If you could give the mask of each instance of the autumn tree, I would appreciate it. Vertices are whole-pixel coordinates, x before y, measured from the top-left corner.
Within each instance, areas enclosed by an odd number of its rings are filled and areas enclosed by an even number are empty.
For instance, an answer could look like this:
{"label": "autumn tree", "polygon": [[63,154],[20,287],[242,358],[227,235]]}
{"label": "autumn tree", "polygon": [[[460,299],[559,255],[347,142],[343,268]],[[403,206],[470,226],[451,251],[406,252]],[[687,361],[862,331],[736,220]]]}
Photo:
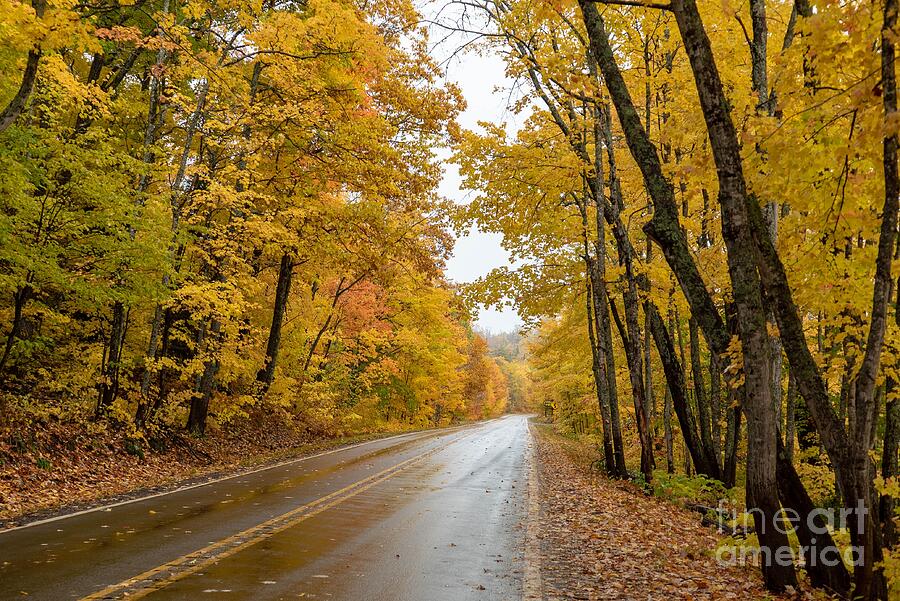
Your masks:
{"label": "autumn tree", "polygon": [[[471,348],[470,313],[442,273],[452,243],[435,190],[439,172],[433,149],[447,139],[462,101],[457,90],[441,81],[419,16],[411,3],[368,3],[321,0],[297,4],[159,0],[148,4],[55,6],[8,2],[0,28],[11,35],[2,58],[0,158],[3,163],[0,268],[3,303],[2,397],[9,420],[51,407],[72,419],[93,418],[128,430],[136,439],[157,437],[184,425],[196,436],[253,412],[285,415],[302,427],[324,434],[447,423],[502,412],[506,395],[505,378],[483,348]],[[482,381],[478,399],[466,397],[466,381]]]}

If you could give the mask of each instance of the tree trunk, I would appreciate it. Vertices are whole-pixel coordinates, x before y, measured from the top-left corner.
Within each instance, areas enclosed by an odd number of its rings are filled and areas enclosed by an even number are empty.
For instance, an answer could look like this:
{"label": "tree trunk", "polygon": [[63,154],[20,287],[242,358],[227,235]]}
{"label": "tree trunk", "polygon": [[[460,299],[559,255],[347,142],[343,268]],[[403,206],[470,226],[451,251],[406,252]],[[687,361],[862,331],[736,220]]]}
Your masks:
{"label": "tree trunk", "polygon": [[[778,528],[777,517],[780,505],[776,487],[776,431],[769,355],[770,345],[756,264],[756,249],[749,230],[750,222],[740,149],[710,44],[694,0],[674,0],[672,6],[694,77],[708,132],[719,181],[719,202],[722,214],[722,233],[727,251],[727,259],[737,317],[744,364],[745,412],[747,419],[748,452],[747,467],[747,506],[755,510],[754,517],[761,548],[775,554],[788,545],[787,536]],[[792,563],[763,561],[761,570],[768,589],[781,592],[788,586],[796,586],[796,577]]]}
{"label": "tree trunk", "polygon": [[805,568],[813,585],[827,590],[842,597],[846,595],[850,586],[850,576],[842,561],[834,561],[833,553],[837,547],[826,526],[826,521],[820,512],[812,513],[817,509],[807,493],[784,447],[778,440],[778,451],[777,474],[779,492],[786,514],[791,510],[795,511],[799,519],[791,520],[801,548],[801,554],[805,560]]}
{"label": "tree trunk", "polygon": [[[650,482],[655,464],[652,440],[647,412],[647,403],[642,366],[643,362],[641,343],[643,336],[640,330],[638,284],[634,264],[634,250],[620,216],[623,205],[621,186],[617,174],[612,139],[611,123],[608,116],[594,110],[595,170],[602,174],[602,146],[606,145],[610,194],[609,201],[604,209],[608,215],[616,245],[620,265],[625,268],[625,288],[623,294],[626,331],[622,335],[632,392],[635,414],[641,447],[641,471],[646,482]],[[602,226],[600,206],[596,215],[598,229]]]}
{"label": "tree trunk", "polygon": [[[652,449],[652,440],[649,434],[649,425],[644,411],[643,382],[643,375],[640,368],[642,356],[639,348],[634,349],[634,340],[642,338],[640,332],[628,331],[632,328],[622,323],[614,302],[610,298],[610,308],[625,349],[635,413],[635,419],[638,431],[641,448],[641,472],[647,482],[652,481],[652,471],[655,467]],[[626,315],[633,310],[628,308],[630,302],[626,300]],[[627,316],[626,322],[631,321]],[[636,308],[632,312],[637,313]]]}
{"label": "tree trunk", "polygon": [[[164,72],[163,67],[169,54],[164,46],[157,51],[155,65],[155,69],[150,71],[149,102],[147,116],[147,124],[144,131],[144,143],[143,162],[150,164],[155,160],[153,147],[165,115],[165,109],[160,106],[162,82],[160,74]],[[155,360],[165,311],[161,304],[157,302],[151,324],[151,331],[141,379],[141,398],[137,407],[136,422],[141,425],[146,422],[151,411],[148,397],[153,373],[152,365]],[[179,165],[184,164],[192,142],[197,120],[192,118],[189,122],[189,126],[182,152],[182,160]],[[177,232],[178,208],[173,195],[172,209],[172,222],[173,240]],[[138,191],[144,191],[150,184],[150,172],[142,175],[138,184]],[[181,187],[184,170],[180,168],[175,180],[170,188],[173,192]],[[164,0],[163,13],[169,13],[170,0]],[[168,274],[163,276],[163,285],[168,285]],[[202,106],[198,103],[197,111],[202,110]]]}
{"label": "tree trunk", "polygon": [[261,385],[261,394],[264,395],[273,382],[275,370],[281,339],[282,326],[289,296],[294,264],[294,258],[288,253],[284,253],[281,258],[271,324],[267,344],[264,366],[257,374],[256,379]]}
{"label": "tree trunk", "polygon": [[606,375],[608,391],[616,473],[620,478],[628,478],[628,473],[624,453],[624,448],[619,410],[615,363],[612,339],[611,323],[607,296],[602,288],[595,285],[595,312],[599,311],[599,317],[602,328],[598,333],[598,340],[604,356],[606,367]]}
{"label": "tree trunk", "polygon": [[728,489],[736,485],[737,454],[741,437],[742,408],[734,391],[729,386],[726,396],[728,403],[728,407],[726,411],[726,436],[723,463],[723,483]]}
{"label": "tree trunk", "polygon": [[618,403],[616,376],[608,298],[605,287],[605,234],[602,222],[598,221],[594,249],[595,254],[592,263],[591,292],[599,354],[603,365],[607,391],[606,397],[609,405],[611,433],[612,434],[615,475],[621,478],[627,478],[628,474],[624,456],[624,449]]}
{"label": "tree trunk", "polygon": [[721,426],[722,414],[721,391],[721,376],[715,352],[709,352],[710,391],[711,432],[712,444],[712,449],[715,455],[717,462],[722,466],[722,447]]}
{"label": "tree trunk", "polygon": [[662,320],[656,307],[649,300],[644,303],[644,311],[650,318],[651,330],[662,364],[673,406],[678,419],[685,445],[697,472],[718,480],[722,479],[718,463],[703,445],[698,435],[698,427],[686,394],[687,389],[684,379],[684,371],[677,357],[671,337]]}
{"label": "tree trunk", "polygon": [[595,331],[593,310],[590,295],[586,299],[587,318],[590,342],[592,350],[592,368],[598,404],[601,416],[604,459],[604,463],[607,474],[614,477],[618,475],[615,459],[612,431],[611,414],[608,395],[609,391],[602,354],[599,350]]}
{"label": "tree trunk", "polygon": [[17,338],[20,336],[23,323],[23,311],[25,306],[31,295],[32,291],[30,284],[19,286],[13,296],[14,304],[14,312],[10,331],[8,334],[2,357],[0,357],[0,377],[4,374],[5,369],[13,347]]}
{"label": "tree trunk", "polygon": [[592,357],[592,368],[598,405],[601,417],[604,459],[604,466],[608,475],[614,477],[618,476],[614,452],[610,409],[609,402],[609,389],[607,382],[605,361],[597,338],[600,325],[596,320],[597,313],[594,308],[593,297],[593,284],[594,270],[587,233],[587,217],[586,202],[581,202],[579,206],[582,222],[582,239],[586,276],[585,274],[586,295],[585,299],[588,334]]}
{"label": "tree trunk", "polygon": [[[793,374],[833,465],[847,506],[854,506],[859,502],[865,503],[862,528],[851,528],[851,541],[862,550],[865,561],[854,572],[854,596],[866,599],[882,598],[886,595],[883,578],[873,570],[881,555],[879,531],[872,516],[874,495],[871,482],[873,474],[868,456],[875,416],[874,386],[879,364],[886,323],[887,291],[891,285],[890,263],[896,229],[898,196],[900,191],[897,162],[897,135],[889,135],[884,138],[884,160],[885,200],[878,246],[870,323],[864,354],[854,386],[854,429],[849,436],[832,407],[824,381],[807,345],[801,317],[792,296],[783,265],[765,227],[765,222],[755,199],[747,198],[753,235],[757,246],[759,271],[776,314],[780,333]],[[896,22],[897,0],[886,0],[882,38],[882,83],[885,120],[890,121],[896,112],[895,50],[892,31]]]}
{"label": "tree trunk", "polygon": [[[674,329],[677,340],[680,363],[682,367],[685,380],[687,382],[688,375],[687,371],[688,367],[688,363],[686,359],[686,354],[682,328],[678,307],[674,302],[670,308],[671,312],[669,318],[669,327]],[[685,398],[690,403],[692,399],[691,394],[691,386],[685,385]]]}
{"label": "tree trunk", "polygon": [[[0,114],[0,134],[10,126],[24,109],[33,90],[37,76],[39,64],[42,52],[39,46],[35,45],[27,54],[26,65],[19,88],[14,96]],[[43,18],[47,5],[46,0],[32,0],[31,4],[38,19]]]}
{"label": "tree trunk", "polygon": [[785,458],[792,463],[793,459],[795,442],[795,420],[797,400],[796,383],[792,375],[788,373],[788,384],[785,414],[785,439],[784,443],[785,447]]}
{"label": "tree trunk", "polygon": [[333,310],[334,308],[332,305],[332,312],[330,312],[322,326],[320,327],[311,343],[306,359],[303,366],[303,371],[304,373],[308,372],[310,366],[316,349],[322,337],[328,329],[334,316]]}
{"label": "tree trunk", "polygon": [[[353,288],[366,277],[368,271],[364,273],[345,286],[346,278],[342,277],[337,284],[333,295],[329,313],[325,321],[318,331],[311,344],[310,348],[303,366],[303,373],[307,373],[312,362],[315,352],[322,337],[327,331],[335,316],[335,311],[339,300],[342,295]],[[318,288],[316,284],[314,284],[312,294],[314,300]]]}
{"label": "tree trunk", "polygon": [[[900,475],[900,458],[898,454],[900,450],[900,400],[894,396],[900,392],[897,381],[892,377],[887,377],[885,385],[885,396],[887,400],[885,410],[885,430],[883,443],[882,464],[882,477],[886,479]],[[880,501],[880,516],[884,533],[883,540],[885,547],[893,549],[898,541],[898,530],[895,518],[895,499],[889,495],[883,495]],[[895,295],[894,316],[896,325],[900,328],[900,276],[898,276],[894,288]],[[895,248],[894,260],[900,259],[900,239],[898,239]]]}
{"label": "tree trunk", "polygon": [[651,439],[655,439],[658,433],[656,399],[653,385],[652,370],[652,361],[651,342],[652,336],[649,326],[649,317],[644,315],[644,338],[643,342],[644,356],[644,369],[645,381],[646,403],[645,411],[650,427],[650,431]]}
{"label": "tree trunk", "polygon": [[[749,236],[740,159],[735,134],[721,92],[721,85],[706,35],[695,6],[690,0],[675,0],[671,5],[677,21],[694,74],[720,176],[719,197],[723,212],[723,234],[728,250],[728,261],[744,350],[746,405],[751,462],[748,466],[748,495],[750,507],[755,507],[761,546],[773,552],[787,545],[787,536],[776,530],[774,518],[779,508],[775,478],[775,434],[768,355],[768,342],[752,240]],[[602,18],[596,6],[587,0],[579,0],[591,45],[618,113],[629,147],[644,175],[645,184],[654,202],[654,215],[647,230],[660,244],[687,297],[693,311],[707,335],[717,336],[724,332],[721,320],[686,245],[684,234],[679,227],[673,192],[662,171],[655,148],[644,131],[612,51]],[[769,589],[779,591],[796,582],[793,566],[763,565],[763,574]],[[727,347],[727,341],[709,340],[711,347],[717,349]]]}
{"label": "tree trunk", "polygon": [[[145,359],[145,364],[141,378],[141,393],[142,399],[138,407],[139,413],[145,405],[149,394],[152,377],[152,370],[150,365],[156,358],[165,310],[161,304],[157,303],[154,310],[154,314],[151,323],[151,332]],[[144,420],[137,419],[140,422]]]}
{"label": "tree trunk", "polygon": [[[886,479],[896,477],[898,473],[898,452],[900,452],[900,400],[892,398],[886,402],[885,431],[883,446],[881,476]],[[895,499],[889,495],[883,495],[880,500],[880,516],[883,533],[883,541],[886,548],[893,548],[898,542],[898,532],[895,514]],[[897,383],[892,379],[888,379],[886,397],[896,393]]]}
{"label": "tree trunk", "polygon": [[[616,64],[598,10],[593,3],[582,1],[581,5],[592,47],[617,110],[629,146],[642,172],[654,205],[654,216],[646,230],[659,243],[670,266],[675,273],[710,346],[720,356],[725,357],[730,337],[693,262],[677,219],[677,212],[671,186],[663,175],[655,149],[647,136],[640,132],[640,123],[626,87]],[[732,403],[729,412],[729,432],[726,462],[733,466],[740,428],[740,404]],[[767,581],[774,589],[786,583],[775,574],[767,573]],[[691,5],[694,14],[690,15],[696,26],[699,22],[695,7]],[[767,411],[773,410],[770,393],[766,401]],[[785,570],[789,581],[794,575]],[[689,34],[682,36],[690,40]],[[765,378],[763,386],[768,385]]]}
{"label": "tree trunk", "polygon": [[220,365],[214,346],[218,341],[218,336],[221,330],[221,323],[214,318],[209,329],[210,335],[207,352],[211,355],[204,362],[204,369],[199,381],[197,390],[191,400],[190,411],[187,424],[187,429],[196,436],[203,436],[206,428],[210,402],[214,391],[216,378]]}
{"label": "tree trunk", "polygon": [[[772,379],[772,386],[773,402],[777,429],[780,433],[783,417],[783,367],[782,348],[780,340],[777,336],[770,336],[770,355]],[[774,324],[774,316],[767,312],[767,321]]]}
{"label": "tree trunk", "polygon": [[[146,369],[142,377],[142,391],[146,379],[146,393],[141,395],[135,415],[135,423],[137,427],[142,428],[149,423],[163,405],[168,395],[168,383],[169,377],[174,370],[172,367],[162,367],[158,372],[158,387],[157,394],[151,399],[149,395],[150,384],[149,386],[150,371]],[[154,314],[154,321],[159,320],[159,332],[157,336],[161,338],[160,343],[159,356],[164,357],[169,356],[171,335],[171,329],[175,320],[175,316],[171,308],[163,309],[160,305],[156,305],[161,314],[158,318]]]}
{"label": "tree trunk", "polygon": [[667,385],[664,392],[664,433],[666,453],[667,472],[672,475],[675,470],[674,459],[673,440],[672,417],[672,395]]}
{"label": "tree trunk", "polygon": [[718,459],[714,451],[715,447],[713,443],[711,431],[711,411],[706,393],[701,360],[701,352],[697,324],[692,315],[689,320],[690,351],[692,379],[693,379],[701,442],[707,454],[715,457],[718,465]]}
{"label": "tree trunk", "polygon": [[127,314],[124,304],[120,301],[116,301],[113,306],[113,312],[109,338],[107,345],[108,351],[106,359],[101,371],[102,381],[99,388],[99,396],[95,414],[98,417],[105,415],[109,410],[117,396],[119,388],[119,378],[127,320]]}

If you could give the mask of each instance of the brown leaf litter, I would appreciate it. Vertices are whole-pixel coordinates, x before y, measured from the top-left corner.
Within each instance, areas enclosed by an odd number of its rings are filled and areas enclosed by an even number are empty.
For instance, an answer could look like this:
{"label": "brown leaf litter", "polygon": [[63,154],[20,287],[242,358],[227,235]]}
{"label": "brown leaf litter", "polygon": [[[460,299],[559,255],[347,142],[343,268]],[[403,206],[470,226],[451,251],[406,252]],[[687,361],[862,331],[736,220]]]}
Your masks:
{"label": "brown leaf litter", "polygon": [[750,566],[728,567],[718,564],[713,553],[719,541],[716,530],[700,526],[698,515],[668,502],[645,494],[635,486],[607,479],[591,473],[569,456],[555,435],[540,427],[533,427],[541,491],[541,509],[539,533],[542,559],[540,565],[544,599],[552,601],[564,599],[606,600],[739,600],[776,598],[764,590],[757,567]]}

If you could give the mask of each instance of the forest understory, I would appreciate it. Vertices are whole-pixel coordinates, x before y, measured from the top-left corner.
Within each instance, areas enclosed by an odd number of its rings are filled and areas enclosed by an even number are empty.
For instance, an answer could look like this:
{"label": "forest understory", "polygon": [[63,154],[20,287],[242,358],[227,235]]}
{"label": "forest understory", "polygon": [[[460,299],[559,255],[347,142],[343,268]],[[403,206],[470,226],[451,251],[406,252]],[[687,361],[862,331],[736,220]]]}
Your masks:
{"label": "forest understory", "polygon": [[101,505],[108,504],[206,482],[283,461],[386,436],[397,434],[400,430],[343,436],[324,436],[313,433],[285,416],[273,416],[257,412],[245,421],[211,430],[202,439],[180,431],[171,431],[149,443],[129,438],[123,430],[76,422],[59,422],[35,424],[5,431],[0,439],[0,530]]}
{"label": "forest understory", "polygon": [[715,549],[723,540],[714,527],[701,525],[701,515],[672,502],[650,495],[633,483],[607,479],[594,468],[601,455],[593,445],[558,433],[547,423],[532,422],[531,430],[536,442],[541,495],[540,538],[543,598],[550,601],[566,599],[602,600],[789,599],[828,598],[814,592],[805,584],[790,594],[773,596],[765,591],[756,566],[723,567],[715,560]]}

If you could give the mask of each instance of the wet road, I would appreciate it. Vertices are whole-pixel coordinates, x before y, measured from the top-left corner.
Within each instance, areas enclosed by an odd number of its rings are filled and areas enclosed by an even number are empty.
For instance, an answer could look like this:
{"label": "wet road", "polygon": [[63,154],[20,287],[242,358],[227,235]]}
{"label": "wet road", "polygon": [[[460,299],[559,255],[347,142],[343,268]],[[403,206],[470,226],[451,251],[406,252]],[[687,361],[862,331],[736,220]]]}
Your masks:
{"label": "wet road", "polygon": [[489,422],[447,430],[410,434],[367,443],[185,490],[0,533],[0,599],[48,600],[87,599],[213,600],[326,599],[356,601],[420,601],[517,600],[523,597],[526,502],[531,444],[525,416],[509,416]]}

